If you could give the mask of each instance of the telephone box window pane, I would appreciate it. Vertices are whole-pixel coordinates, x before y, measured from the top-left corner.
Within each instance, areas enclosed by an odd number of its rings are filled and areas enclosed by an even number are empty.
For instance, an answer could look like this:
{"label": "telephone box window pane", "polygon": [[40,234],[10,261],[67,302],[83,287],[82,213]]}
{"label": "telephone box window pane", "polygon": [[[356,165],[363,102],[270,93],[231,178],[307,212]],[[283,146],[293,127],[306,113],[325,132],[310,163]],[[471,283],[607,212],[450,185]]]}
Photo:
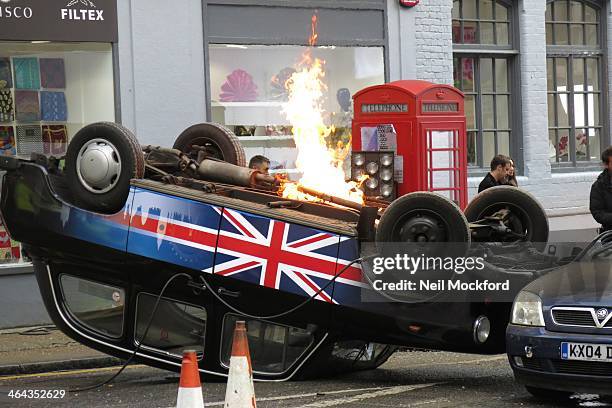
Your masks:
{"label": "telephone box window pane", "polygon": [[453,151],[436,151],[431,152],[433,164],[429,167],[433,169],[438,168],[447,168],[456,167],[453,159],[455,152]]}
{"label": "telephone box window pane", "polygon": [[509,40],[509,25],[505,23],[498,23],[496,24],[497,36],[497,44],[500,45],[507,45],[510,43]]}
{"label": "telephone box window pane", "polygon": [[552,21],[552,3],[548,3],[546,7],[545,18],[546,21]]}
{"label": "telephone box window pane", "polygon": [[597,25],[590,24],[586,24],[588,25],[585,25],[586,35],[586,45],[592,46],[596,46],[600,43],[599,42],[597,34]]}
{"label": "telephone box window pane", "polygon": [[483,44],[494,44],[495,42],[494,31],[494,24],[492,23],[480,23],[480,43]]}
{"label": "telephone box window pane", "polygon": [[585,161],[590,159],[587,155],[588,135],[588,129],[575,129],[576,149],[576,161]]}
{"label": "telephone box window pane", "polygon": [[504,154],[508,156],[510,155],[510,133],[508,132],[499,132],[497,133],[498,143],[498,154]]}
{"label": "telephone box window pane", "polygon": [[472,131],[473,132],[467,132],[467,156],[468,164],[471,165],[477,165],[477,156],[476,141],[477,133]]}
{"label": "telephone box window pane", "polygon": [[282,373],[291,367],[310,347],[314,341],[314,337],[310,331],[300,328],[280,325],[239,317],[235,315],[226,315],[223,322],[223,329],[221,343],[221,360],[224,365],[229,367],[231,353],[233,334],[236,322],[240,320],[246,321],[248,342],[253,371],[264,373]]}
{"label": "telephone box window pane", "polygon": [[573,24],[570,26],[571,38],[571,43],[574,45],[583,45],[584,43],[584,38],[583,25],[581,24]]}
{"label": "telephone box window pane", "polygon": [[466,118],[466,122],[467,129],[476,129],[475,112],[475,99],[474,95],[465,95],[465,102],[464,107]]}
{"label": "telephone box window pane", "polygon": [[117,338],[121,336],[123,331],[123,327],[125,296],[125,291],[121,288],[104,284],[67,275],[60,276],[60,283],[64,300],[66,307],[72,316],[80,323],[84,326],[107,336]]}
{"label": "telephone box window pane", "polygon": [[477,19],[477,9],[476,4],[477,0],[463,0],[463,18],[466,19]]}
{"label": "telephone box window pane", "polygon": [[482,121],[484,129],[495,129],[494,116],[494,103],[493,105],[494,97],[491,95],[482,95]]}
{"label": "telephone box window pane", "polygon": [[496,154],[495,147],[495,132],[483,132],[483,162],[486,167],[491,160]]}
{"label": "telephone box window pane", "polygon": [[568,40],[568,25],[566,24],[554,24],[554,28],[555,42],[556,45],[566,45],[569,43]]}
{"label": "telephone box window pane", "polygon": [[138,297],[136,315],[136,328],[135,339],[137,344],[142,341],[142,345],[171,355],[180,358],[184,349],[192,349],[199,353],[204,353],[204,340],[207,318],[207,314],[204,308],[162,298],[159,303],[158,307],[145,338],[143,339],[148,322],[151,318],[151,314],[157,300],[157,296],[140,293]]}
{"label": "telephone box window pane", "polygon": [[600,131],[599,129],[588,129],[589,140],[590,160],[595,161],[601,160],[599,154],[601,150]]}
{"label": "telephone box window pane", "polygon": [[498,95],[496,98],[497,120],[497,124],[496,129],[509,129],[510,127],[508,114],[509,112],[509,100],[508,96],[502,95]]}
{"label": "telephone box window pane", "polygon": [[496,82],[496,92],[502,92],[504,93],[509,91],[508,82],[508,68],[506,59],[499,59],[499,58],[495,60]]}
{"label": "telephone box window pane", "polygon": [[480,19],[491,20],[493,19],[493,5],[494,1],[492,0],[481,0],[479,5],[480,11]]}
{"label": "telephone box window pane", "polygon": [[598,60],[594,58],[586,58],[587,64],[587,82],[589,91],[599,91],[599,79]]}
{"label": "telephone box window pane", "polygon": [[482,92],[493,92],[493,76],[492,59],[488,58],[480,58],[480,84]]}

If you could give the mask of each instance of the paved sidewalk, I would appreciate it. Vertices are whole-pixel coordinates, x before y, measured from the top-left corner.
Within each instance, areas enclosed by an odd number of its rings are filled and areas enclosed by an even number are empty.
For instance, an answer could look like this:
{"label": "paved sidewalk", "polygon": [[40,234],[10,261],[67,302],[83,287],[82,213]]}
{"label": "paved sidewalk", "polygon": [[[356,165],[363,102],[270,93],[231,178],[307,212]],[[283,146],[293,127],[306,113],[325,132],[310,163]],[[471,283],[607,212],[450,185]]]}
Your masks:
{"label": "paved sidewalk", "polygon": [[121,364],[120,360],[86,347],[67,337],[53,326],[45,326],[34,328],[24,328],[5,330],[0,331],[0,376],[8,375],[38,373],[43,372],[83,368],[103,367]]}

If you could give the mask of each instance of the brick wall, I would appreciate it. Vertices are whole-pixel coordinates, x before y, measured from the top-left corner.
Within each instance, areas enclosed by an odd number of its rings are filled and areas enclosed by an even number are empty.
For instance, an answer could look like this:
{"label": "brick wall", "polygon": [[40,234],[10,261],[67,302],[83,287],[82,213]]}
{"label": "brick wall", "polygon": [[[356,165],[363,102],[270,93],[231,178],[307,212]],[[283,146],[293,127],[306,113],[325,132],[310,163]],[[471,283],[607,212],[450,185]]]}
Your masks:
{"label": "brick wall", "polygon": [[452,84],[453,78],[452,41],[451,23],[452,0],[424,0],[414,8],[415,16],[414,24],[416,47],[416,79],[425,80],[438,83]]}

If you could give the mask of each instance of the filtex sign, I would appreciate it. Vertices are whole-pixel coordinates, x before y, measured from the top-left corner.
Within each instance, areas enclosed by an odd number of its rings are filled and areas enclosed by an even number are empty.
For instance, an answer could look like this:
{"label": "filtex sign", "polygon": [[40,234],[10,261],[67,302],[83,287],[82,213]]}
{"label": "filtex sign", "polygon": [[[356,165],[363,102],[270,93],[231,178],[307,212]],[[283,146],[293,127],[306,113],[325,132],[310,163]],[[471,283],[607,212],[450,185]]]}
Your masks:
{"label": "filtex sign", "polygon": [[51,41],[115,42],[118,38],[117,29],[117,0],[0,0],[0,40]]}

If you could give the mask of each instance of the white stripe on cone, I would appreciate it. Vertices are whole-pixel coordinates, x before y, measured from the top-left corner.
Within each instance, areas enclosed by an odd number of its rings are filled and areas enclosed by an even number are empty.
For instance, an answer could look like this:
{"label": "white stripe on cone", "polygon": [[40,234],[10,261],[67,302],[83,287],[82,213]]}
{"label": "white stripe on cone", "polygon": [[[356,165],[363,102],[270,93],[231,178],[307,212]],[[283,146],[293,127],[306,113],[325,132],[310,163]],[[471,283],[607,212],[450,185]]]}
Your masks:
{"label": "white stripe on cone", "polygon": [[180,387],[178,392],[177,403],[177,408],[204,408],[203,396],[201,387],[193,388],[188,388]]}
{"label": "white stripe on cone", "polygon": [[250,370],[248,360],[246,356],[232,356],[230,359],[230,367],[225,399],[225,403],[224,407],[229,408],[239,408],[256,407],[254,388],[252,374]]}

